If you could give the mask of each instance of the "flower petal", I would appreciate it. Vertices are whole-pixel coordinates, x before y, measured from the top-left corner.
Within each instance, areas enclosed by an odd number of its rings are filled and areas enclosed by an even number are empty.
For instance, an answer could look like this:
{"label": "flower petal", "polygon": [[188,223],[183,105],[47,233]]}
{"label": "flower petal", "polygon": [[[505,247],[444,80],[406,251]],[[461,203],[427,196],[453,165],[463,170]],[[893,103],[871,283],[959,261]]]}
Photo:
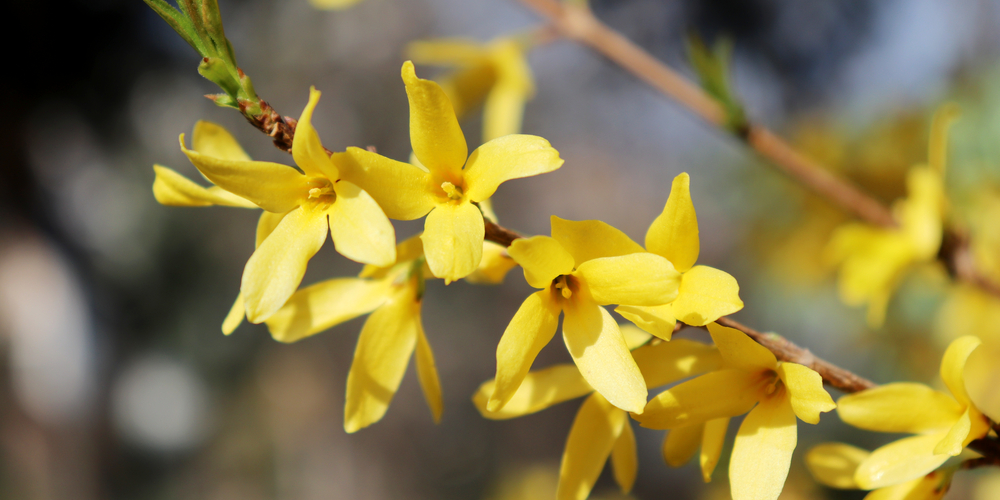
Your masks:
{"label": "flower petal", "polygon": [[779,364],[777,372],[789,392],[792,407],[798,417],[805,422],[812,424],[819,423],[821,413],[833,410],[836,406],[829,394],[824,388],[822,377],[812,369],[796,363],[783,362]]}
{"label": "flower petal", "polygon": [[368,193],[348,181],[341,181],[334,184],[337,199],[327,210],[332,238],[337,252],[351,260],[383,267],[393,264],[396,260],[395,235],[393,227],[380,207]]}
{"label": "flower petal", "polygon": [[837,403],[837,410],[841,420],[850,425],[863,429],[879,432],[908,433],[924,433],[932,431],[943,431],[949,429],[964,411],[962,407],[946,394],[917,383],[892,383],[840,397]]}
{"label": "flower petal", "polygon": [[208,121],[200,120],[195,124],[192,136],[192,149],[202,154],[226,160],[239,161],[251,161],[251,159],[245,152],[236,139],[222,126]]}
{"label": "flower petal", "polygon": [[614,405],[629,412],[641,413],[646,402],[647,394],[646,386],[641,374],[628,348],[616,322],[606,310],[595,303],[585,300],[573,300],[564,308],[563,333],[564,341],[570,353],[585,379],[598,392]]}
{"label": "flower petal", "polygon": [[619,327],[627,346],[630,351],[632,351],[649,343],[653,336],[633,325],[625,324],[620,324]]}
{"label": "flower petal", "polygon": [[772,352],[754,341],[748,336],[738,330],[711,322],[707,327],[727,367],[751,371],[760,370],[773,370],[777,368],[777,360]]}
{"label": "flower petal", "polygon": [[592,387],[586,382],[574,364],[560,364],[543,369],[528,372],[512,397],[499,411],[491,412],[486,409],[490,397],[495,391],[495,381],[491,380],[482,384],[473,397],[474,404],[485,418],[496,420],[509,419],[535,413],[562,402],[585,395],[593,391]]}
{"label": "flower petal", "polygon": [[964,406],[968,406],[972,404],[967,392],[964,374],[964,369],[969,357],[978,347],[982,343],[980,339],[972,336],[963,336],[951,342],[943,357],[940,369],[940,376],[954,397]]}
{"label": "flower petal", "polygon": [[427,263],[435,276],[444,279],[446,284],[461,279],[475,271],[481,261],[485,231],[484,219],[479,209],[470,203],[443,204],[434,209],[425,220],[424,232],[421,236]]}
{"label": "flower petal", "polygon": [[622,304],[644,306],[654,306],[668,303],[676,297],[680,276],[669,261],[657,255],[644,252],[620,256],[597,258],[579,264],[574,274],[582,279],[586,284],[594,301],[601,305],[614,304]]}
{"label": "flower petal", "polygon": [[420,307],[412,287],[405,287],[401,292],[396,294],[369,316],[363,327],[360,335],[347,381],[344,428],[346,432],[352,433],[382,419],[405,373],[409,358],[413,354],[421,328],[419,311]]}
{"label": "flower petal", "polygon": [[557,328],[560,309],[555,303],[549,290],[541,290],[530,295],[522,304],[507,327],[497,347],[497,370],[495,380],[495,386],[487,407],[489,412],[497,412],[512,399],[525,377],[539,351],[551,340]]}
{"label": "flower petal", "polygon": [[576,221],[565,220],[552,215],[551,220],[552,236],[572,255],[577,266],[589,260],[596,258],[618,256],[646,251],[621,231],[601,221],[596,220]]}
{"label": "flower petal", "polygon": [[707,266],[695,266],[682,275],[677,298],[671,304],[674,316],[679,320],[689,325],[696,326],[702,326],[715,321],[720,317],[734,313],[743,308],[743,303],[738,294],[739,287],[735,279],[727,273]]}
{"label": "flower petal", "polygon": [[483,255],[480,264],[474,272],[465,278],[467,282],[475,284],[499,284],[503,282],[507,273],[518,265],[509,255],[505,246],[489,241],[483,241]]}
{"label": "flower petal", "polygon": [[936,469],[951,456],[947,454],[934,454],[934,448],[945,436],[947,432],[936,433],[909,437],[898,440],[876,449],[871,456],[860,464],[855,474],[855,480],[861,489],[872,489],[890,486],[918,478]]}
{"label": "flower petal", "polygon": [[595,393],[586,399],[577,414],[569,433],[561,464],[556,499],[561,500],[585,500],[592,489],[613,449],[615,443],[622,432],[623,426],[628,425],[626,413],[614,407],[599,394]]}
{"label": "flower petal", "polygon": [[843,443],[824,443],[814,447],[808,451],[805,459],[808,469],[817,482],[833,488],[844,489],[858,489],[859,487],[854,479],[855,472],[859,465],[871,455],[869,451]]}
{"label": "flower petal", "polygon": [[401,74],[405,85],[410,107],[410,135],[413,151],[422,164],[439,176],[461,178],[461,170],[467,159],[468,151],[465,137],[459,125],[451,102],[437,83],[416,77],[413,62],[407,61],[402,66]]}
{"label": "flower petal", "polygon": [[490,198],[500,184],[508,180],[538,175],[556,170],[564,163],[559,154],[544,138],[531,135],[506,135],[487,142],[475,150],[469,158],[464,174],[466,185],[466,194],[471,200],[479,202]]}
{"label": "flower petal", "polygon": [[647,387],[653,388],[672,383],[682,379],[719,369],[723,360],[714,346],[686,339],[676,339],[672,341],[643,346],[631,352],[644,377]]}
{"label": "flower petal", "polygon": [[315,210],[310,210],[306,207],[300,207],[285,216],[275,229],[256,250],[246,264],[242,279],[241,288],[244,298],[248,320],[253,323],[261,323],[282,307],[299,285],[303,277],[309,260],[316,253],[326,240],[328,230],[325,212]]}
{"label": "flower petal", "polygon": [[440,423],[443,407],[442,391],[433,353],[422,327],[420,315],[419,305],[417,311],[416,325],[417,329],[416,362],[417,372],[420,385],[426,401],[431,411],[435,423]]}
{"label": "flower petal", "polygon": [[217,186],[252,202],[263,209],[273,212],[287,212],[302,203],[306,198],[308,189],[305,176],[292,167],[268,162],[242,161],[230,160],[207,155],[194,150],[188,150],[184,144],[183,133],[180,137],[181,149],[202,174]]}
{"label": "flower petal", "polygon": [[736,437],[730,463],[729,476],[733,500],[776,500],[780,494],[787,476],[792,456],[797,440],[796,416],[793,411],[788,397],[777,396],[764,399],[747,415],[740,427]]}
{"label": "flower petal", "polygon": [[463,67],[438,79],[439,83],[451,102],[457,117],[461,118],[467,113],[482,104],[497,81],[498,76],[496,69],[485,60],[480,63]]}
{"label": "flower petal", "polygon": [[154,164],[155,179],[153,185],[153,193],[156,200],[161,204],[169,206],[186,206],[190,207],[220,205],[247,208],[258,208],[255,204],[243,198],[215,186],[206,188],[201,186],[169,168]]}
{"label": "flower petal", "polygon": [[243,321],[245,314],[245,309],[242,292],[238,294],[238,295],[234,303],[223,322],[222,327],[222,332],[226,335],[230,335]]}
{"label": "flower petal", "polygon": [[720,457],[728,429],[730,418],[726,417],[709,420],[705,423],[700,456],[700,466],[702,473],[704,482],[710,482],[712,475]]}
{"label": "flower petal", "polygon": [[287,343],[294,342],[360,316],[371,312],[380,306],[388,299],[392,285],[392,280],[372,280],[356,278],[338,278],[320,282],[301,289],[294,293],[280,309],[265,321],[274,340]]}
{"label": "flower petal", "polygon": [[690,425],[718,418],[735,416],[748,412],[758,400],[762,381],[743,370],[726,369],[708,373],[691,380],[679,384],[653,397],[647,404],[643,414],[632,416],[644,427],[656,429],[671,429],[686,425]]}
{"label": "flower petal", "polygon": [[378,203],[389,218],[400,220],[413,220],[426,215],[435,205],[435,200],[428,190],[431,175],[411,164],[393,160],[360,148],[350,147],[346,152],[333,154],[332,159],[339,169],[342,179],[354,183],[371,195]]}
{"label": "flower petal", "polygon": [[488,56],[486,48],[476,40],[460,38],[444,38],[431,40],[421,40],[410,42],[406,49],[406,56],[419,64],[423,64],[439,66],[469,66],[479,64]]}
{"label": "flower petal", "polygon": [[956,456],[962,452],[972,429],[972,422],[970,413],[970,409],[967,409],[948,431],[939,443],[934,448],[934,454],[944,454]]}
{"label": "flower petal", "polygon": [[262,211],[256,229],[255,248],[259,247],[263,242],[276,228],[287,214],[287,212],[283,213],[277,213],[265,211]]}
{"label": "flower petal", "polygon": [[661,451],[665,462],[672,467],[680,467],[687,463],[694,455],[698,450],[701,443],[705,423],[701,422],[696,424],[678,427],[669,431],[664,439]]}
{"label": "flower petal", "polygon": [[[863,500],[939,500],[943,498],[950,488],[954,473],[957,469],[949,467],[945,467],[932,472],[922,477],[899,484],[878,489],[868,494]],[[977,488],[976,498],[995,498],[990,496],[982,496],[981,489]]]}
{"label": "flower petal", "polygon": [[627,419],[622,426],[622,431],[615,443],[612,449],[611,456],[611,462],[613,470],[613,474],[616,481],[623,493],[629,493],[634,485],[637,474],[638,461],[636,441],[634,433],[630,424]]}
{"label": "flower petal", "polygon": [[690,179],[688,173],[682,173],[674,178],[668,199],[662,212],[653,222],[647,232],[645,242],[646,249],[670,260],[679,272],[685,272],[696,263],[699,253],[699,233],[696,214],[690,195]]}
{"label": "flower petal", "polygon": [[311,86],[309,100],[297,123],[292,146],[292,154],[295,162],[309,177],[325,177],[334,183],[339,177],[339,172],[324,148],[316,131],[311,122],[313,112],[320,98],[321,93]]}
{"label": "flower petal", "polygon": [[663,305],[647,307],[643,306],[621,305],[617,306],[615,311],[634,324],[645,331],[661,339],[670,341],[676,324],[670,304],[663,304]]}
{"label": "flower petal", "polygon": [[517,84],[512,84],[500,79],[487,96],[484,104],[483,117],[483,140],[488,141],[505,136],[519,133],[522,128],[522,123],[525,104],[529,98],[531,89]]}
{"label": "flower petal", "polygon": [[507,250],[509,255],[522,267],[525,279],[532,287],[543,289],[548,288],[557,276],[571,274],[575,266],[573,258],[554,238],[546,236],[535,236],[528,238],[521,238],[514,240]]}

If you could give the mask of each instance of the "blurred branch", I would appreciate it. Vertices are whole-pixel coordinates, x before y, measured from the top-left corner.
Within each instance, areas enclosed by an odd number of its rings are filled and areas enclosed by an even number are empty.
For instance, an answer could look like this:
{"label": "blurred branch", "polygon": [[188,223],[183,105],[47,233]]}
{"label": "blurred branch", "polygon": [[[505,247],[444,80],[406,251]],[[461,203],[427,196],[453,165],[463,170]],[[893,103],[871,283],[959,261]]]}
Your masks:
{"label": "blurred branch", "polygon": [[[562,3],[557,0],[520,0],[527,6],[545,18],[564,36],[592,48],[635,76],[681,104],[701,119],[741,140],[778,169],[810,190],[868,223],[882,227],[896,227],[897,223],[887,207],[849,182],[835,175],[813,160],[803,155],[766,127],[733,115],[733,106],[720,101],[596,18],[587,6],[571,3]],[[949,231],[938,258],[955,279],[975,285],[987,293],[1000,297],[1000,286],[976,270],[969,251],[967,238]],[[704,56],[709,54],[695,47],[701,66],[699,73],[706,73]],[[718,72],[719,68],[709,67],[710,71]],[[715,65],[719,61],[708,61]],[[744,126],[733,126],[734,122]]]}

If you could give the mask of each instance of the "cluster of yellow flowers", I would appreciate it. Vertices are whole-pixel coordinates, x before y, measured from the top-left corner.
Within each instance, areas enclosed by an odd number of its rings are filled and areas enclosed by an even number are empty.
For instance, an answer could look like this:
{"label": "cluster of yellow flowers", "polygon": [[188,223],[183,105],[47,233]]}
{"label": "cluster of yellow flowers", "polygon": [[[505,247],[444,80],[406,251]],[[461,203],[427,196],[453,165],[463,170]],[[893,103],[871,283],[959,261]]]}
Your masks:
{"label": "cluster of yellow flowers", "polygon": [[[803,365],[783,361],[743,333],[715,322],[743,308],[736,279],[724,271],[696,264],[700,250],[698,224],[686,173],[676,176],[662,213],[651,222],[643,247],[606,222],[551,219],[551,235],[516,239],[508,248],[484,240],[487,221],[496,221],[488,200],[504,181],[552,172],[564,163],[545,138],[519,134],[522,109],[533,88],[521,42],[504,38],[485,45],[453,40],[413,45],[411,55],[419,61],[458,68],[441,84],[418,78],[411,62],[403,64],[402,77],[409,100],[412,159],[403,163],[357,147],[334,153],[325,150],[311,120],[321,95],[314,88],[298,121],[291,150],[296,167],[251,160],[226,129],[204,121],[195,124],[190,149],[181,134],[180,148],[213,186],[205,188],[166,167],[155,165],[154,195],[161,204],[180,206],[218,205],[261,209],[254,252],[245,266],[239,294],[221,329],[228,335],[244,320],[266,324],[275,340],[291,343],[367,313],[347,380],[344,429],[356,432],[382,419],[415,351],[418,378],[435,422],[443,411],[441,383],[420,316],[426,279],[498,284],[513,267],[521,266],[526,282],[539,290],[526,297],[497,344],[495,378],[481,385],[472,400],[484,417],[502,420],[529,414],[586,395],[569,432],[561,465],[557,498],[586,499],[609,457],[617,483],[628,492],[636,479],[638,460],[630,418],[649,428],[670,430],[663,443],[663,457],[670,466],[681,466],[698,452],[702,476],[709,481],[722,453],[730,418],[746,414],[734,441],[728,469],[733,499],[775,500],[783,488],[797,440],[797,419],[813,424],[836,407],[844,422],[870,431],[918,433],[870,453],[842,444],[821,445],[809,452],[808,463],[818,480],[833,487],[875,489],[869,498],[940,498],[955,469],[941,465],[990,431],[989,421],[967,395],[962,369],[978,342],[969,336],[957,339],[947,351],[940,373],[954,398],[918,384],[892,384],[844,397],[835,405],[818,373]],[[898,206],[899,230],[845,226],[834,239],[832,254],[844,263],[842,289],[848,302],[868,302],[871,322],[880,323],[892,287],[905,267],[932,258],[940,245],[943,206],[943,126],[939,126],[929,166],[912,170],[909,198]],[[335,278],[300,288],[307,265],[330,233],[338,254],[366,265],[357,277]],[[574,362],[531,371],[534,359],[555,334],[562,315],[563,340]],[[484,101],[484,143],[470,154],[457,116]],[[423,233],[397,244],[391,221],[425,218]],[[678,324],[707,327],[714,344],[671,338]],[[605,306],[609,306],[634,325],[620,326]],[[648,388],[670,387],[649,399]]]}

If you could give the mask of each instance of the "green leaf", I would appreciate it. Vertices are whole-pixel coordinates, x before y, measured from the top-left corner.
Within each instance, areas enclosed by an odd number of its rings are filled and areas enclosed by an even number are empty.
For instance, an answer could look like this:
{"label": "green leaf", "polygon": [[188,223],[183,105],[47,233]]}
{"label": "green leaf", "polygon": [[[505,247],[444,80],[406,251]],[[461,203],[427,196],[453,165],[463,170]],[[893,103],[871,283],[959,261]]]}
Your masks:
{"label": "green leaf", "polygon": [[719,39],[711,49],[695,34],[690,34],[687,41],[688,55],[693,68],[697,74],[704,90],[710,94],[722,104],[727,114],[727,125],[732,131],[739,133],[746,130],[747,122],[743,107],[731,87],[729,67],[732,57],[733,43],[727,39]]}
{"label": "green leaf", "polygon": [[198,68],[198,72],[207,79],[215,83],[229,95],[235,99],[239,95],[241,88],[240,83],[233,79],[227,67],[227,65],[221,58],[215,57],[204,57]]}
{"label": "green leaf", "polygon": [[197,33],[191,20],[181,12],[163,0],[144,0],[147,5],[163,19],[190,45],[200,54],[204,57],[206,53],[205,49]]}
{"label": "green leaf", "polygon": [[209,94],[205,96],[214,102],[218,106],[231,108],[239,110],[240,108],[238,104],[237,100],[226,94],[222,93],[223,94]]}

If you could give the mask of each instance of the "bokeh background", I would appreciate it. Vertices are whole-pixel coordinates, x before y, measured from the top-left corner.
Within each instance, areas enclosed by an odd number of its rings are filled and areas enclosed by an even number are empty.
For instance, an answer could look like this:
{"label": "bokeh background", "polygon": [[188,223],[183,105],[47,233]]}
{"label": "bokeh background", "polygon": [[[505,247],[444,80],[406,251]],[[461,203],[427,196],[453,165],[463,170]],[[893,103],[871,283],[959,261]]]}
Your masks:
{"label": "bokeh background", "polygon": [[[176,139],[201,118],[226,125],[256,160],[292,161],[240,117],[200,96],[218,91],[195,72],[199,57],[139,0],[67,0],[59,3],[15,2],[6,10],[37,34],[8,42],[8,76],[0,80],[7,115],[0,128],[0,499],[552,499],[560,455],[578,400],[520,419],[493,423],[480,417],[469,400],[477,386],[493,376],[495,344],[529,288],[515,270],[500,287],[431,283],[424,304],[424,327],[437,356],[446,401],[443,421],[434,426],[411,367],[384,420],[351,436],[342,430],[345,381],[362,318],[290,346],[271,341],[263,325],[243,325],[229,338],[219,328],[237,292],[243,266],[252,251],[256,213],[233,208],[163,208],[151,196],[154,162],[195,176]],[[665,201],[674,175],[689,171],[702,234],[702,262],[734,274],[747,307],[735,317],[762,330],[774,331],[876,381],[935,381],[940,355],[950,336],[970,330],[1000,337],[997,324],[970,319],[958,329],[942,311],[956,293],[941,270],[930,266],[912,275],[890,305],[886,327],[868,329],[863,312],[838,301],[831,270],[820,258],[831,230],[848,217],[769,169],[738,143],[691,117],[676,105],[600,57],[567,41],[555,41],[530,53],[538,93],[525,110],[524,132],[547,137],[567,161],[555,174],[504,184],[493,200],[502,223],[527,234],[548,234],[548,215],[608,221],[639,241]],[[690,75],[683,42],[688,32],[735,40],[734,80],[751,117],[775,128],[811,155],[888,202],[902,195],[905,168],[924,159],[930,115],[943,101],[959,101],[965,115],[955,128],[949,182],[955,223],[1000,241],[988,220],[1000,221],[1000,66],[1000,2],[993,0],[620,0],[594,0],[597,15],[660,58]],[[540,20],[515,0],[367,0],[344,12],[318,12],[304,0],[220,0],[227,33],[259,94],[283,114],[298,116],[312,84],[325,93],[314,121],[328,149],[373,145],[383,154],[404,161],[409,153],[406,99],[398,70],[411,40],[460,36],[483,40],[534,29]],[[668,470],[659,455],[663,432],[635,428],[640,445],[640,472],[633,498],[728,498],[724,460],[712,485],[703,485],[695,465]],[[862,498],[862,492],[838,492],[814,485],[800,458],[810,445],[840,439],[871,449],[894,438],[851,430],[830,414],[816,427],[800,424],[799,445],[783,498]],[[949,498],[998,499],[997,472],[961,473]],[[360,266],[341,258],[328,243],[311,263],[304,283],[358,272]],[[570,359],[556,341],[536,361],[536,368]],[[462,122],[470,144],[478,144],[480,121],[475,112]],[[593,496],[620,499],[606,471]],[[1000,245],[981,248],[983,259],[1000,261]],[[398,239],[417,233],[420,224],[398,224]],[[417,68],[422,77],[438,75],[432,67]],[[1000,314],[988,300],[983,314]],[[58,50],[35,46],[42,37]]]}

